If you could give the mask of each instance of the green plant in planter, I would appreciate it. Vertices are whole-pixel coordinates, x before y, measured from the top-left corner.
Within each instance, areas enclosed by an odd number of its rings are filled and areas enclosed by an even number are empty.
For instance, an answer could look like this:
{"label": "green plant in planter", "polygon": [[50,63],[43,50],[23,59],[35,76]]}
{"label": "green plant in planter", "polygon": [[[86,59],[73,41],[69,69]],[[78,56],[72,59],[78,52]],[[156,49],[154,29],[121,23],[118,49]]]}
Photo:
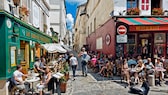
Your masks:
{"label": "green plant in planter", "polygon": [[66,73],[69,72],[69,66],[67,62],[66,62],[64,66],[65,71]]}
{"label": "green plant in planter", "polygon": [[64,76],[60,78],[60,82],[63,83],[67,82],[66,78],[64,77],[66,76]]}

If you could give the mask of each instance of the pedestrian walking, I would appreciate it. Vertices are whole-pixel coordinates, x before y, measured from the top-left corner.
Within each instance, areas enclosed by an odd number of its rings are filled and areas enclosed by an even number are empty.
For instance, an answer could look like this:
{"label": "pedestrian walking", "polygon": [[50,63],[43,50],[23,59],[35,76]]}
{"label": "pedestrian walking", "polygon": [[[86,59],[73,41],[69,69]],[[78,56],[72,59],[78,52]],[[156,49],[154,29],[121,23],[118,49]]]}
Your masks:
{"label": "pedestrian walking", "polygon": [[81,57],[82,61],[81,59],[82,71],[83,76],[87,76],[87,62],[89,61],[90,57],[85,50],[84,46],[78,56]]}
{"label": "pedestrian walking", "polygon": [[77,66],[78,64],[77,58],[72,54],[69,55],[71,56],[69,60],[70,60],[70,63],[73,73],[73,80],[75,80],[74,76],[75,78],[76,74],[75,76]]}

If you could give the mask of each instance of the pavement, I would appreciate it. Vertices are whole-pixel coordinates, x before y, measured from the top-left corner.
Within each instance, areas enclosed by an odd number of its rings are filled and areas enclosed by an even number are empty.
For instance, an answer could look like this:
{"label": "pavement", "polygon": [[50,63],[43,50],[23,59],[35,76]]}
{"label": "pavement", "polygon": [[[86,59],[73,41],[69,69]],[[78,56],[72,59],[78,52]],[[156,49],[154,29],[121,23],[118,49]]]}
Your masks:
{"label": "pavement", "polygon": [[[87,77],[83,77],[82,74],[81,69],[80,58],[78,58],[79,64],[76,74],[75,80],[72,79],[72,71],[70,71],[70,78],[67,83],[67,88],[66,93],[61,93],[61,95],[135,95],[137,94],[133,94],[129,93],[129,88],[125,88],[125,83],[121,82],[120,77],[116,76],[112,77],[114,78],[109,78],[101,76],[96,73],[93,73],[90,69],[88,70],[89,72]],[[148,95],[168,95],[168,77],[163,83],[162,81],[162,86],[151,86]],[[72,52],[75,53],[73,54],[77,56],[77,54],[76,52]],[[53,94],[56,95],[58,94]]]}
{"label": "pavement", "polygon": [[[129,93],[129,88],[125,88],[125,83],[122,83],[120,79],[117,78],[119,77],[114,77],[113,80],[109,79],[110,80],[103,78],[106,80],[101,80],[97,81],[90,72],[87,77],[83,77],[81,71],[77,71],[77,77],[75,77],[75,81],[74,79],[73,81],[71,77],[68,82],[67,89],[66,93],[62,93],[61,95],[135,95],[137,94],[133,94]],[[150,87],[150,90],[148,95],[168,95],[168,80],[166,80],[166,81],[162,83],[162,86],[158,86]],[[70,75],[72,76],[72,74],[70,71]],[[58,94],[53,94],[56,95]]]}

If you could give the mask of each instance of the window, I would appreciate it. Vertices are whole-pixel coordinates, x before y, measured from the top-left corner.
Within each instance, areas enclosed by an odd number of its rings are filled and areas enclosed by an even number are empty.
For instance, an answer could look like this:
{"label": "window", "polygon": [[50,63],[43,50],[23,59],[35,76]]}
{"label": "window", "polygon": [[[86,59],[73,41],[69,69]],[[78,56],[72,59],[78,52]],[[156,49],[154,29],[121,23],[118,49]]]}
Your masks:
{"label": "window", "polygon": [[138,7],[138,3],[137,0],[127,0],[127,9],[132,8]]}
{"label": "window", "polygon": [[92,23],[90,23],[90,33],[92,33]]}
{"label": "window", "polygon": [[88,37],[90,33],[89,32],[89,25],[88,28]]}
{"label": "window", "polygon": [[152,9],[155,8],[161,8],[161,0],[151,0],[151,5]]}
{"label": "window", "polygon": [[142,10],[149,10],[149,0],[141,0],[142,2],[141,1],[141,6]]}
{"label": "window", "polygon": [[94,32],[96,32],[96,18],[94,18]]}

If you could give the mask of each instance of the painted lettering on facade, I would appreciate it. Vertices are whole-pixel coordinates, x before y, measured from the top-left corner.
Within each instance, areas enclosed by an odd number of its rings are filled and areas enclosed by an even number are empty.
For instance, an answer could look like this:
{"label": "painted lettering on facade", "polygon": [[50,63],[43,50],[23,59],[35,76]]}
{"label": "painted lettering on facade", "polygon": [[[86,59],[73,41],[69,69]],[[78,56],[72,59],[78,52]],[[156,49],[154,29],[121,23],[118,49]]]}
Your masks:
{"label": "painted lettering on facade", "polygon": [[30,37],[30,32],[26,32],[26,36],[29,37]]}
{"label": "painted lettering on facade", "polygon": [[135,30],[138,31],[143,30],[141,31],[152,30],[159,30],[160,27],[158,26],[136,26]]}

